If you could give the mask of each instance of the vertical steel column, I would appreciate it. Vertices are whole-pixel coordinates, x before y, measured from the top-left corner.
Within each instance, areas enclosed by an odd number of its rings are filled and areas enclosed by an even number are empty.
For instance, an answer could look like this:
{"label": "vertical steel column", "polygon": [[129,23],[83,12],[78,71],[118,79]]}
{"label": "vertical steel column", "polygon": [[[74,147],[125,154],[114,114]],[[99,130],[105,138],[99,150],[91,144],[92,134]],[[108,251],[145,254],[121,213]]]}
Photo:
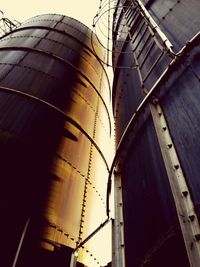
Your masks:
{"label": "vertical steel column", "polygon": [[109,58],[110,44],[110,28],[111,30],[110,25],[110,12],[111,6],[110,5],[110,1],[108,1],[108,31],[107,46],[107,66],[109,66]]}
{"label": "vertical steel column", "polygon": [[21,236],[18,247],[16,253],[12,266],[13,267],[15,267],[17,263],[18,259],[22,246],[27,230],[29,225],[30,219],[29,217],[26,222]]}
{"label": "vertical steel column", "polygon": [[181,167],[181,164],[178,157],[175,146],[172,139],[163,111],[161,107],[158,103],[154,104],[149,104],[150,109],[158,139],[167,173],[169,178],[169,181],[173,196],[181,229],[191,267],[199,267],[200,261],[200,228],[197,216],[195,212],[194,206],[188,186]]}
{"label": "vertical steel column", "polygon": [[113,252],[112,267],[125,267],[125,255],[124,230],[123,211],[122,194],[122,190],[121,177],[120,173],[115,171],[114,174],[115,178],[114,179],[114,199],[115,213],[115,217],[113,225]]}
{"label": "vertical steel column", "polygon": [[74,253],[72,253],[71,258],[70,267],[76,267],[77,259],[76,252]]}

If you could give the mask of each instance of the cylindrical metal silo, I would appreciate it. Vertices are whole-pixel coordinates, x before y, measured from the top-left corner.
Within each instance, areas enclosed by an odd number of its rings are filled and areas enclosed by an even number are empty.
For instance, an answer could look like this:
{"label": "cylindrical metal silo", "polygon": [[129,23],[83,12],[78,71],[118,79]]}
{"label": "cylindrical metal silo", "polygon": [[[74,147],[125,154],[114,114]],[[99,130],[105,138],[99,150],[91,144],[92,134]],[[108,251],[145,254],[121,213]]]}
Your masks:
{"label": "cylindrical metal silo", "polygon": [[[1,241],[3,248],[2,266],[11,266],[14,260],[17,266],[69,266],[72,251],[106,219],[106,191],[109,166],[109,157],[108,153],[110,145],[111,124],[109,111],[110,95],[109,83],[103,66],[97,58],[103,57],[102,51],[95,43],[95,36],[91,39],[91,30],[81,23],[69,17],[53,14],[37,16],[26,21],[18,28],[0,39],[0,140],[1,212]],[[107,261],[98,247],[98,242],[95,237],[78,250],[78,262],[88,266],[97,266],[104,265]],[[95,52],[91,49],[95,46]]]}
{"label": "cylindrical metal silo", "polygon": [[200,42],[199,27],[199,17],[200,3],[196,0],[170,1],[154,0],[156,1],[118,1],[115,10],[113,28],[113,57],[114,73],[113,102],[116,127],[117,151],[113,165],[116,169],[116,180],[122,183],[123,222],[124,232],[124,243],[126,266],[144,267],[169,266],[199,266],[200,245],[199,240],[200,235],[199,220],[200,189],[199,170],[199,156],[200,144],[198,140],[200,122],[199,117],[200,112],[199,107],[200,96],[199,91],[199,46]]}

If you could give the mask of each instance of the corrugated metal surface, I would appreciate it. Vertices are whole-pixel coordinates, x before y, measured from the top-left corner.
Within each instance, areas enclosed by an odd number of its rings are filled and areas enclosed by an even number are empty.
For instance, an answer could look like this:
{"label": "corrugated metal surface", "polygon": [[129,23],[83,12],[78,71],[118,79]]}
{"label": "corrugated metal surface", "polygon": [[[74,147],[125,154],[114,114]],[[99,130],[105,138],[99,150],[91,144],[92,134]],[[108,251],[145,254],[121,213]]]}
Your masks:
{"label": "corrugated metal surface", "polygon": [[[199,1],[195,0],[171,1],[148,1],[119,1],[115,12],[113,32],[114,41],[113,56],[113,63],[115,71],[113,93],[114,114],[116,125],[116,139],[118,144],[128,123],[145,96],[153,87],[175,57],[175,53],[181,49],[199,30],[200,25],[199,20]],[[122,177],[126,264],[126,266],[146,266],[150,267],[163,266],[189,266],[186,252],[170,187],[163,159],[149,108],[147,106],[135,122],[134,130],[129,134],[127,139],[128,147],[121,148],[121,156],[118,167]],[[154,103],[158,102],[163,109],[173,141],[179,157],[198,217],[199,215],[199,190],[200,186],[198,177],[199,169],[199,146],[198,142],[199,126],[199,71],[199,48],[192,48],[171,71],[158,88],[157,92],[150,101]],[[145,13],[138,9],[138,2],[145,4],[154,20],[159,26],[154,28],[150,25],[151,21],[145,18]],[[158,28],[170,39],[174,49],[169,48],[167,39],[163,42],[164,38]]]}
{"label": "corrugated metal surface", "polygon": [[[25,222],[30,218],[30,225],[20,255],[17,266],[65,266],[64,254],[69,263],[72,249],[102,223],[106,217],[106,193],[108,170],[110,159],[109,151],[110,143],[111,124],[109,111],[110,99],[110,89],[104,68],[93,52],[91,44],[91,32],[86,26],[71,18],[55,14],[37,16],[28,20],[17,29],[0,40],[0,141],[1,177],[2,185],[1,204],[3,221],[1,226],[4,230],[2,241],[5,251],[2,266],[11,266]],[[99,241],[93,240],[83,248],[77,260],[88,266],[95,266],[104,265],[111,259],[103,257],[100,251],[94,250],[94,246],[98,246]],[[36,248],[39,241],[47,251],[38,251]],[[99,57],[103,56],[98,48],[99,53]]]}

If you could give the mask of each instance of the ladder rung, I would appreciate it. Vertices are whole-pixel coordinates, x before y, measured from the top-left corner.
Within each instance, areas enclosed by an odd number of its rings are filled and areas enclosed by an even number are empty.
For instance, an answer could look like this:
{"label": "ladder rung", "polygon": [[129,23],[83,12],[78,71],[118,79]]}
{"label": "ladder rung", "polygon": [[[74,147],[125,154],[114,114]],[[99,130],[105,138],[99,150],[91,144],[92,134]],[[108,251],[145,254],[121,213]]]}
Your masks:
{"label": "ladder rung", "polygon": [[139,45],[147,31],[148,27],[148,25],[147,25],[139,40],[136,46],[133,50],[134,52],[138,47]]}
{"label": "ladder rung", "polygon": [[130,23],[130,25],[134,22],[134,24],[131,28],[131,34],[133,30],[134,33],[133,29],[137,26],[137,22],[136,25],[134,21],[137,21],[138,20],[142,18],[141,14],[139,13],[137,9],[134,10],[136,11],[134,16],[133,17],[133,18]]}
{"label": "ladder rung", "polygon": [[138,55],[137,56],[137,60],[139,58],[147,44],[151,36],[152,36],[150,32],[149,34],[141,49]]}
{"label": "ladder rung", "polygon": [[154,63],[151,67],[149,71],[146,75],[144,79],[143,78],[143,83],[144,83],[152,72],[153,70],[156,66],[160,60],[164,53],[162,50],[161,52]]}
{"label": "ladder rung", "polygon": [[141,69],[143,66],[148,56],[153,48],[155,44],[154,38],[153,41],[146,53],[142,62],[139,68]]}
{"label": "ladder rung", "polygon": [[[144,27],[146,23],[144,20],[141,24],[141,25],[135,37],[134,36],[134,40],[133,38],[131,42],[133,45],[139,35],[143,27]],[[133,36],[132,35],[132,37],[133,37]]]}

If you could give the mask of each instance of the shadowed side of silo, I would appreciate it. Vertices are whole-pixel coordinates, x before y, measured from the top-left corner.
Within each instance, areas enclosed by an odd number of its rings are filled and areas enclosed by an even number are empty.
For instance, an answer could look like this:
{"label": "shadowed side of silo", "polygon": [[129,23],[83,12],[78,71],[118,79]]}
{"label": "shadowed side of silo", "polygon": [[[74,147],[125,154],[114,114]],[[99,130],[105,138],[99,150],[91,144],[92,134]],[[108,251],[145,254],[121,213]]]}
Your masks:
{"label": "shadowed side of silo", "polygon": [[116,139],[117,153],[115,157],[115,180],[117,185],[121,186],[121,193],[115,201],[122,206],[115,208],[124,214],[117,219],[122,221],[122,231],[115,231],[122,236],[119,245],[123,247],[115,251],[124,255],[126,266],[142,267],[173,266],[199,266],[200,256],[200,248],[199,205],[200,201],[199,158],[200,145],[199,140],[199,104],[200,99],[199,88],[199,52],[200,34],[199,14],[200,4],[198,0],[189,1],[137,0],[118,0],[116,6],[113,27],[113,61],[114,75],[113,98],[114,114],[116,126]]}
{"label": "shadowed side of silo", "polygon": [[[80,243],[106,219],[106,190],[109,165],[109,156],[106,155],[110,142],[111,125],[109,111],[110,96],[109,85],[104,68],[92,51],[91,38],[91,31],[86,26],[71,18],[53,14],[37,16],[26,21],[20,27],[4,36],[0,41],[0,161],[1,192],[0,196],[1,216],[1,242],[3,246],[1,261],[3,266],[65,266],[69,266],[72,252]],[[79,263],[88,266],[95,266],[104,265],[105,259],[93,251],[95,240],[89,245],[85,244],[78,258]],[[102,57],[100,49],[95,47],[99,53],[98,57]],[[93,37],[93,46],[96,45]]]}

